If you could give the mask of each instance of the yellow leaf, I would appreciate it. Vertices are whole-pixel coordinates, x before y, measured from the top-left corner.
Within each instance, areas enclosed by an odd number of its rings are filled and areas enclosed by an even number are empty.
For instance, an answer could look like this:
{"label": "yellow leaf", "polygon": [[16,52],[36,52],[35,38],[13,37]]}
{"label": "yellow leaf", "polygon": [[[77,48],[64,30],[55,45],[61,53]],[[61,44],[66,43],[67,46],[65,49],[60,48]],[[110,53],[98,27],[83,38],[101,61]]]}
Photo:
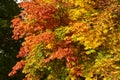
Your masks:
{"label": "yellow leaf", "polygon": [[93,80],[89,77],[88,77],[84,80]]}

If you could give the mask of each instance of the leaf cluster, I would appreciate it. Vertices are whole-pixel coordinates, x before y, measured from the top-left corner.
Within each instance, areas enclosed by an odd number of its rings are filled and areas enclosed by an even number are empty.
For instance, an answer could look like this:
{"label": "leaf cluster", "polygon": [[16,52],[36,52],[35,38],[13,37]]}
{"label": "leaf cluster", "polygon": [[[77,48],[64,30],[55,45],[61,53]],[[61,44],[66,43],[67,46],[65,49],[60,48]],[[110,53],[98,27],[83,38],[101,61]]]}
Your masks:
{"label": "leaf cluster", "polygon": [[12,22],[13,34],[14,32],[13,38],[16,39],[23,38],[25,39],[23,43],[20,51],[18,55],[18,57],[22,57],[25,62],[25,64],[23,67],[23,71],[26,75],[26,76],[25,80],[83,80],[81,79],[88,80],[116,80],[120,79],[119,74],[120,76],[120,44],[119,46],[120,40],[120,5],[119,5],[117,0],[100,0],[102,1],[94,0],[44,0],[38,1],[40,0],[35,0],[32,2],[24,2],[19,5],[23,8],[23,10],[20,15],[16,16],[14,20]]}

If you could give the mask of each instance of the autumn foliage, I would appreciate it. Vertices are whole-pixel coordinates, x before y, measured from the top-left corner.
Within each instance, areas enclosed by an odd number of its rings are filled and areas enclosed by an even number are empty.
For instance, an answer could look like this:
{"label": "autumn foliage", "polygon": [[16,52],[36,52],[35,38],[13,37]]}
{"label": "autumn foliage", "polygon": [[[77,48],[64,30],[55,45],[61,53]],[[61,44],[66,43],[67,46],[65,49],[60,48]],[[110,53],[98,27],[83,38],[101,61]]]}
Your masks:
{"label": "autumn foliage", "polygon": [[18,70],[22,69],[22,73],[26,74],[24,80],[119,80],[120,78],[120,22],[120,6],[117,0],[32,0],[34,1],[27,2],[23,2],[19,5],[22,10],[20,14],[13,19],[12,22],[11,28],[13,28],[13,38],[16,40],[23,38],[24,40],[21,47],[18,56],[17,54],[17,58],[22,58],[22,60],[16,63],[12,70],[9,74],[9,76],[12,76],[17,73]]}

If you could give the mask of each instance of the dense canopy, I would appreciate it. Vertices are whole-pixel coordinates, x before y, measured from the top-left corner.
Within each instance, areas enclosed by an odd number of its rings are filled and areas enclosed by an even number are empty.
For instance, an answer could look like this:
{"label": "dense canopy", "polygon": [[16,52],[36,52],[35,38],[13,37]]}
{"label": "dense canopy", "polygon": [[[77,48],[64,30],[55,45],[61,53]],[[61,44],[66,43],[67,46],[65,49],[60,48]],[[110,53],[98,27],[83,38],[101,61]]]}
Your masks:
{"label": "dense canopy", "polygon": [[12,69],[8,76],[12,76],[17,73],[18,70],[22,69],[22,73],[26,74],[24,80],[119,80],[120,78],[120,22],[120,6],[117,0],[33,0],[29,2],[24,1],[19,5],[22,10],[20,14],[13,19],[12,22],[11,28],[13,28],[13,35],[12,37],[16,40],[20,40],[18,39],[24,38],[24,40],[17,56],[17,58],[22,58],[22,60],[16,63],[16,64]]}

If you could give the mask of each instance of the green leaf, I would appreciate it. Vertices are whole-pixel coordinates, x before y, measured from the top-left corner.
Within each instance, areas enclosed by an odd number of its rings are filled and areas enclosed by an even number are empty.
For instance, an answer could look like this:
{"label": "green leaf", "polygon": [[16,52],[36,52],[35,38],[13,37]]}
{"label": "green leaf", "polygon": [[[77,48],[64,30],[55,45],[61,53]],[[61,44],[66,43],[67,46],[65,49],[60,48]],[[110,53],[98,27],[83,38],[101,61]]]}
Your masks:
{"label": "green leaf", "polygon": [[85,52],[87,53],[85,54],[89,54],[88,55],[92,53],[95,53],[97,51],[93,50],[89,50]]}

